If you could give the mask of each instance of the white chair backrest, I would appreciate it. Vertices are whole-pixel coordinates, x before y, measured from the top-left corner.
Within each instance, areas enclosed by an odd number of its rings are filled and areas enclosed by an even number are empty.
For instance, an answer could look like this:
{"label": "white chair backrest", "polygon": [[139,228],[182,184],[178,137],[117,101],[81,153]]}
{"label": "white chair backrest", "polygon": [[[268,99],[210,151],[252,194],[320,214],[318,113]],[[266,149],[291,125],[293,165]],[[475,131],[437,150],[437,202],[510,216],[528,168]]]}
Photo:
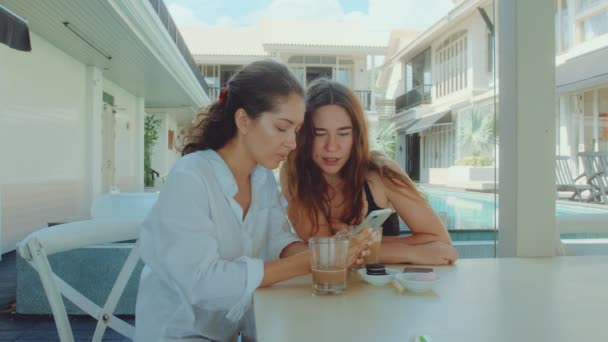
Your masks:
{"label": "white chair backrest", "polygon": [[573,177],[569,163],[569,156],[556,156],[556,185],[570,185],[574,183],[574,177]]}
{"label": "white chair backrest", "polygon": [[73,336],[62,296],[64,296],[74,304],[93,317],[98,321],[92,341],[101,341],[108,326],[124,336],[132,339],[134,335],[134,327],[116,316],[113,313],[139,259],[139,250],[137,241],[125,262],[103,307],[98,306],[56,275],[51,268],[47,256],[60,252],[89,246],[121,241],[138,239],[140,220],[104,219],[99,219],[63,224],[41,229],[29,235],[17,245],[17,249],[19,253],[38,273],[54,317],[59,336],[62,342],[74,342]]}
{"label": "white chair backrest", "polygon": [[136,220],[143,220],[156,202],[158,198],[158,192],[142,192],[140,193],[112,193],[103,195],[94,201],[91,208],[91,217],[94,219],[113,219]]}
{"label": "white chair backrest", "polygon": [[581,158],[588,183],[596,188],[598,192],[598,195],[604,204],[608,204],[608,152],[582,152],[578,154]]}

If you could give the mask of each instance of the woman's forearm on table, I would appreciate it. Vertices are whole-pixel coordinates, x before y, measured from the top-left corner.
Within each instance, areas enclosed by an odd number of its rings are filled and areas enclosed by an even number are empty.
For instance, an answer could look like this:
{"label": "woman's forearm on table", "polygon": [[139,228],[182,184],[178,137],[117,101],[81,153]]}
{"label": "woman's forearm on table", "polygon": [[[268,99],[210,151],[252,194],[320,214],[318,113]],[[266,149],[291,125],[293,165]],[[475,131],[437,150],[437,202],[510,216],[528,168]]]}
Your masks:
{"label": "woman's forearm on table", "polygon": [[265,287],[273,284],[279,282],[310,273],[311,267],[311,255],[309,251],[305,251],[286,257],[264,263],[264,276],[259,287]]}
{"label": "woman's forearm on table", "polygon": [[382,242],[380,253],[380,258],[383,263],[409,263],[423,265],[437,265],[450,264],[457,260],[458,254],[455,248],[449,244],[438,241],[423,244],[410,245],[399,242]]}

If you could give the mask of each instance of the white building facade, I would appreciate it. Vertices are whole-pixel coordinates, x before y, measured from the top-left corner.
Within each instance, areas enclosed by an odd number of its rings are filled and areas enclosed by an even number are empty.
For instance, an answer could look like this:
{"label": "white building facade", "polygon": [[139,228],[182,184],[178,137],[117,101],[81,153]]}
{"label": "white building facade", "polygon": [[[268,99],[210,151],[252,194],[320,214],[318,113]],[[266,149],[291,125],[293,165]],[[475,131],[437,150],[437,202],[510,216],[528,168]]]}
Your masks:
{"label": "white building facade", "polygon": [[[495,79],[494,33],[493,7],[491,1],[462,1],[444,17],[390,57],[383,68],[379,86],[384,89],[387,99],[394,99],[395,113],[390,119],[397,127],[396,160],[414,180],[427,183],[445,183],[448,178],[448,170],[457,161],[474,155],[490,165],[494,164],[494,152],[491,145],[474,152],[471,147],[460,143],[460,133],[475,118],[493,120],[495,113],[494,87]],[[466,186],[493,187],[494,180],[484,176],[478,182]]]}
{"label": "white building facade", "polygon": [[[411,43],[392,55],[383,68],[379,86],[386,90],[387,99],[395,99],[395,115],[390,118],[398,127],[396,159],[412,178],[420,182],[483,190],[495,187],[495,169],[499,160],[494,143],[479,151],[475,151],[464,141],[467,129],[472,125],[493,124],[499,115],[496,111],[498,98],[497,42],[492,32],[494,21],[492,1],[475,0],[457,2],[454,9]],[[575,161],[579,152],[608,150],[608,66],[605,62],[608,58],[608,0],[557,0],[556,6],[556,91],[558,98],[556,105],[556,154],[569,156]],[[484,166],[478,167],[478,175],[459,175],[463,170],[455,166],[471,159],[476,153]],[[579,164],[574,162],[573,166],[579,174]],[[485,19],[479,7],[487,14]]]}
{"label": "white building facade", "polygon": [[0,254],[15,249],[15,244],[31,232],[55,222],[67,222],[89,218],[91,204],[95,198],[113,189],[128,192],[144,191],[144,119],[147,111],[163,108],[174,116],[190,123],[197,107],[208,103],[204,81],[189,57],[177,42],[175,32],[162,1],[80,2],[63,0],[39,3],[10,0],[0,0],[1,4],[19,16],[28,19],[31,34],[32,52],[21,52],[0,44],[0,153],[2,160],[0,170]]}
{"label": "white building facade", "polygon": [[[579,152],[608,152],[608,62],[608,0],[558,0],[556,8],[556,68],[556,88],[558,99],[556,106],[556,155],[570,156],[575,161]],[[573,167],[582,172],[578,163],[572,163]]]}
{"label": "white building facade", "polygon": [[382,35],[371,33],[355,25],[331,22],[300,22],[266,21],[253,28],[185,28],[181,29],[197,63],[215,97],[233,74],[244,65],[257,60],[270,58],[286,63],[305,87],[316,78],[325,77],[341,82],[355,91],[367,112],[369,121],[377,122],[377,113],[375,107],[375,92],[374,81],[377,76],[372,65],[377,65],[376,58],[386,55],[386,41]]}

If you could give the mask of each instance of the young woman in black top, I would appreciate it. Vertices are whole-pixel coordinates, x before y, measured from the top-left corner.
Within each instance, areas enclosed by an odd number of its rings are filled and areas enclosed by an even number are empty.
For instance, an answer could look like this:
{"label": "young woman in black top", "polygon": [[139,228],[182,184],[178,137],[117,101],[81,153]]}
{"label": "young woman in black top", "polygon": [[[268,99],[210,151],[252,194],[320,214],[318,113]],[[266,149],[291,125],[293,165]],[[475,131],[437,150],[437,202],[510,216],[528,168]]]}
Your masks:
{"label": "young woman in black top", "polygon": [[[384,263],[408,263],[434,265],[453,263],[457,258],[457,253],[444,226],[425,198],[417,189],[415,185],[398,165],[379,152],[372,152],[369,148],[367,127],[362,107],[353,91],[338,82],[322,79],[312,83],[307,91],[305,120],[296,138],[297,146],[289,155],[281,170],[282,191],[288,202],[288,215],[298,235],[305,240],[311,237],[332,235],[348,226],[360,223],[369,212],[381,208],[391,208],[396,212],[384,223],[380,259]],[[413,234],[399,237],[399,217],[408,225]]]}

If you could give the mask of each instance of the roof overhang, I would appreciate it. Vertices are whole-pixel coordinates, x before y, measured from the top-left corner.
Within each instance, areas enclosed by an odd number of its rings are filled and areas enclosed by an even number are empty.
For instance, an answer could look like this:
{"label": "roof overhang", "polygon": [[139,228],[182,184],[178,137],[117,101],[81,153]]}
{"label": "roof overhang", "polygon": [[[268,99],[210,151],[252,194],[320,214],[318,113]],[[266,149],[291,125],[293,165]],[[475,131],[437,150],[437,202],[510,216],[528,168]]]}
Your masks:
{"label": "roof overhang", "polygon": [[149,1],[118,1],[114,0],[94,1],[55,0],[50,1],[0,0],[6,6],[12,11],[28,20],[32,33],[41,37],[65,53],[87,66],[92,66],[101,69],[105,78],[138,97],[144,97],[146,107],[199,107],[209,102],[208,98],[190,66],[182,55]]}
{"label": "roof overhang", "polygon": [[478,12],[477,7],[484,7],[492,3],[490,0],[472,0],[468,1],[463,1],[454,8],[445,16],[439,20],[428,29],[422,33],[415,39],[407,45],[388,58],[384,65],[391,65],[394,63],[398,63],[404,60],[406,61],[414,57],[423,51],[431,45],[433,41],[439,38],[451,29],[452,26],[461,22],[472,14]]}
{"label": "roof overhang", "polygon": [[224,65],[244,65],[258,60],[262,60],[270,58],[270,55],[206,55],[199,54],[195,55],[192,55],[197,64],[202,64],[211,65],[215,64]]}
{"label": "roof overhang", "polygon": [[420,132],[425,130],[429,128],[434,125],[443,124],[452,124],[451,110],[447,110],[436,114],[434,114],[418,119],[405,128],[406,134],[411,134]]}
{"label": "roof overhang", "polygon": [[265,50],[271,53],[273,52],[290,53],[312,53],[343,54],[368,55],[385,55],[388,48],[385,46],[352,46],[330,45],[300,44],[287,44],[267,43],[262,45]]}
{"label": "roof overhang", "polygon": [[608,63],[605,62],[608,60],[608,47],[604,44],[602,47],[583,54],[577,55],[567,59],[560,57],[557,58],[565,61],[559,61],[556,70],[556,89],[557,93],[566,93],[574,91],[587,89],[608,83]]}

